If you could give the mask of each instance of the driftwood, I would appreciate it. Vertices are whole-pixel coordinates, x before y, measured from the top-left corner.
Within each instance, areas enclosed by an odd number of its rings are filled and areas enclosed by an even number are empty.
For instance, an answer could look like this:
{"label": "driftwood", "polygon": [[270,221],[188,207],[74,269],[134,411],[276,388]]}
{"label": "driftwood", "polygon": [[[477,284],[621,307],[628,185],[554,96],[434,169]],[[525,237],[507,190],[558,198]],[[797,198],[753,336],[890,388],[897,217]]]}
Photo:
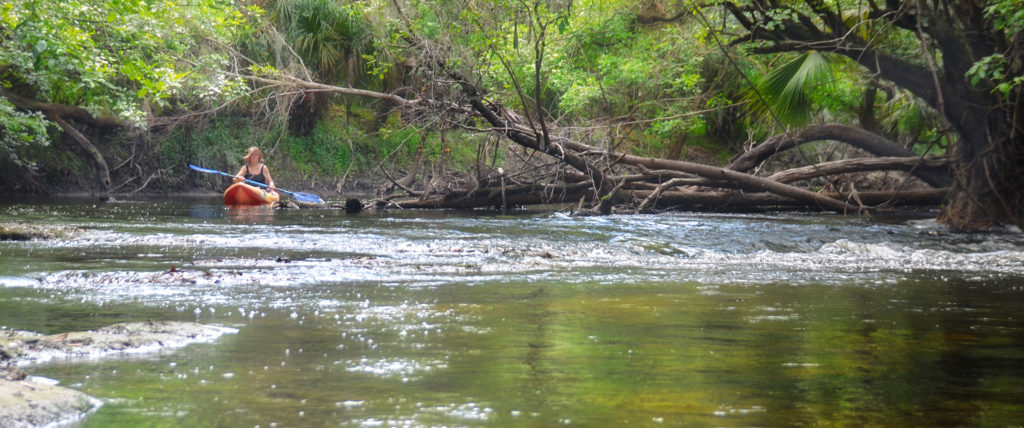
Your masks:
{"label": "driftwood", "polygon": [[[719,212],[761,212],[780,209],[791,210],[818,210],[818,206],[810,206],[802,202],[762,192],[751,193],[736,191],[668,190],[654,198],[651,206],[655,208],[646,212],[670,210]],[[949,188],[936,188],[927,190],[861,191],[855,196],[867,207],[885,206],[894,207],[935,207],[948,195]],[[593,189],[580,183],[521,194],[507,195],[509,205],[520,206],[555,204],[576,204],[582,198],[591,198],[594,194]],[[391,201],[392,207],[410,209],[500,209],[502,202],[501,197],[496,198],[492,193],[486,197],[466,198],[437,197],[425,200],[413,199]],[[616,193],[615,204],[627,204],[648,199],[653,195],[653,190],[625,190]],[[823,196],[843,201],[854,201],[853,194],[823,194]],[[857,207],[850,214],[859,212]],[[551,192],[545,196],[545,190]]]}
{"label": "driftwood", "polygon": [[[515,117],[505,114],[499,117],[505,110],[499,106],[487,106],[480,100],[475,88],[463,80],[460,85],[470,94],[470,103],[476,111],[495,127],[501,127],[507,137],[521,145],[538,150],[562,160],[579,171],[591,177],[597,197],[606,202],[614,199],[612,183],[599,167],[595,166],[579,153],[602,152],[596,148],[566,139],[560,139],[549,144],[528,128],[519,124]],[[665,169],[694,174],[712,180],[722,180],[736,183],[748,189],[774,193],[826,209],[842,212],[856,212],[857,207],[835,199],[826,197],[800,188],[760,178],[752,175],[723,168],[682,161],[648,158],[622,153],[606,153],[607,158],[615,159],[617,163],[643,166],[652,169]],[[599,211],[610,212],[610,204],[602,203]]]}
{"label": "driftwood", "polygon": [[[717,180],[735,183],[747,190],[756,191],[765,191],[798,200],[810,205],[841,212],[857,212],[857,207],[807,190],[782,183],[764,179],[753,175],[724,168],[683,161],[643,157],[621,153],[610,153],[610,157],[617,159],[619,163],[640,166],[650,169],[661,169],[693,174],[711,180]],[[571,149],[588,152],[599,151],[595,147],[572,141],[564,141],[565,146]]]}
{"label": "driftwood", "polygon": [[[407,208],[476,208],[496,206],[542,204],[546,203],[601,199],[603,207],[610,207],[611,203],[637,204],[635,210],[639,212],[673,206],[683,209],[718,210],[728,208],[747,210],[777,207],[829,210],[842,213],[862,212],[864,207],[883,204],[938,204],[947,192],[944,188],[925,195],[903,192],[890,193],[866,192],[853,195],[826,194],[816,193],[787,183],[823,176],[863,171],[886,170],[914,171],[924,181],[929,174],[941,176],[940,170],[948,163],[943,159],[911,156],[855,159],[825,163],[789,170],[766,178],[731,169],[677,160],[651,158],[606,151],[562,137],[552,139],[552,143],[543,152],[562,159],[582,173],[573,177],[576,182],[558,186],[540,186],[535,184],[478,190],[474,192],[453,192],[441,197],[420,197],[416,200],[395,201],[395,205]],[[538,149],[541,140],[509,113],[499,118],[500,107],[489,107],[478,100],[474,105],[494,126],[504,124],[500,131],[523,146]],[[619,165],[641,168],[642,173],[623,176],[611,176],[601,173],[598,167],[582,154],[598,153],[605,159],[612,159]],[[711,191],[669,191],[680,186],[699,186],[703,188],[739,189],[747,193]],[[603,190],[595,181],[619,183],[613,190]],[[880,153],[891,153],[880,147],[871,148]],[[601,208],[600,212],[607,213],[610,208]],[[765,159],[759,155],[755,159]]]}
{"label": "driftwood", "polygon": [[[662,193],[657,204],[665,209],[675,209],[701,211],[760,211],[774,209],[813,209],[794,200],[767,193],[756,193],[752,194],[733,192],[683,192],[674,191]],[[887,205],[895,207],[900,206],[917,206],[926,207],[937,206],[948,195],[949,189],[937,189],[902,191],[880,191],[860,192],[856,194],[864,205],[871,206]],[[853,194],[824,193],[825,196],[843,200],[853,200]]]}

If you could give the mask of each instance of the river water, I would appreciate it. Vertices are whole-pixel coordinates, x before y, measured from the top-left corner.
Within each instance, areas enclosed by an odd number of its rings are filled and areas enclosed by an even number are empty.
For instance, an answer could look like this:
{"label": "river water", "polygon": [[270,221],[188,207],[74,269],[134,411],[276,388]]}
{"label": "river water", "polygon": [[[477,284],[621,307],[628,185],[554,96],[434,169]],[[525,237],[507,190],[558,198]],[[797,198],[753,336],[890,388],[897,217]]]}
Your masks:
{"label": "river water", "polygon": [[33,366],[28,370],[102,399],[103,407],[80,422],[85,427],[148,426],[316,427],[323,426],[823,426],[1021,426],[1024,420],[1024,239],[1019,231],[959,235],[923,218],[874,218],[800,214],[754,215],[669,214],[572,217],[557,212],[487,213],[398,211],[345,214],[341,211],[226,209],[217,199],[106,203],[36,201],[0,203],[0,222],[54,223],[81,229],[69,238],[51,241],[0,242],[0,327],[48,333],[94,329],[121,321],[180,320],[228,326],[239,330],[215,341],[157,353]]}

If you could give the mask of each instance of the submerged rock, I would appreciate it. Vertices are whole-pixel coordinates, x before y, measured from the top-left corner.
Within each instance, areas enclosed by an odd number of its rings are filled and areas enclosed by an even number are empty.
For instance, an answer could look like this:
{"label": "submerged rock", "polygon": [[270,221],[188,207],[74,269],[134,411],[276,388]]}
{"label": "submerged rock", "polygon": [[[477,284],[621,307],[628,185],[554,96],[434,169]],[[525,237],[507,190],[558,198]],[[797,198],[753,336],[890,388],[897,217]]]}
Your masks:
{"label": "submerged rock", "polygon": [[19,367],[55,360],[93,359],[116,354],[150,352],[165,348],[181,347],[194,343],[211,341],[224,334],[238,332],[233,328],[185,322],[155,322],[151,321],[116,324],[93,331],[65,333],[50,335],[14,330],[0,330],[0,428],[65,425],[73,422],[102,405],[99,400],[81,392],[57,386],[58,382],[32,376]]}
{"label": "submerged rock", "polygon": [[10,223],[8,224],[0,224],[0,241],[26,241],[36,239],[51,239],[68,237],[82,230],[77,228],[61,226],[21,223]]}
{"label": "submerged rock", "polygon": [[180,347],[199,342],[209,342],[226,333],[236,333],[237,329],[227,327],[185,322],[156,322],[151,321],[116,324],[93,331],[60,333],[56,335],[44,335],[30,332],[10,330],[0,330],[0,367],[5,367],[11,364],[22,366],[58,359],[98,358],[107,355],[118,353],[132,353],[149,352],[164,348]]}
{"label": "submerged rock", "polygon": [[63,425],[73,422],[101,405],[100,401],[82,392],[57,386],[41,378],[29,377],[25,378],[24,373],[12,367],[5,371],[0,369],[0,426],[12,428],[50,426]]}

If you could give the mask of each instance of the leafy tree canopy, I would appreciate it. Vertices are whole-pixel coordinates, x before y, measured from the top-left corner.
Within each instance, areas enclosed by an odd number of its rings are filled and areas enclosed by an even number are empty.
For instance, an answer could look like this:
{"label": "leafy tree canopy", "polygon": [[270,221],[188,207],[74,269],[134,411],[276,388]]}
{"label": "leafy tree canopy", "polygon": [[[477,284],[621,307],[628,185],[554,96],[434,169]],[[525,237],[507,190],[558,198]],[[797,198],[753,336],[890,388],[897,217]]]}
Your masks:
{"label": "leafy tree canopy", "polygon": [[[149,114],[159,114],[177,106],[196,108],[213,105],[240,92],[245,85],[225,73],[229,62],[224,47],[251,30],[248,19],[262,13],[257,7],[239,9],[229,0],[194,0],[186,2],[161,0],[10,0],[0,6],[0,86],[6,93],[42,102],[80,107],[96,117],[109,117],[128,123],[143,124]],[[42,143],[47,125],[43,116],[15,111],[5,97],[0,103],[0,125],[6,129],[0,147],[11,154],[18,145]]]}

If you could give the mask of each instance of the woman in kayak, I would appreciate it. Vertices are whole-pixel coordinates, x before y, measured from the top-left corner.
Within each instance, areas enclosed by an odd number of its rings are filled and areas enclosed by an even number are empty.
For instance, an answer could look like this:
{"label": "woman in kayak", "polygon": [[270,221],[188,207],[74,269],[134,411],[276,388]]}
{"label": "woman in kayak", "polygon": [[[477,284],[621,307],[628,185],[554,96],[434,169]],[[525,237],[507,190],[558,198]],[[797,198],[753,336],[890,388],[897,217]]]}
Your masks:
{"label": "woman in kayak", "polygon": [[244,179],[266,184],[271,192],[275,190],[275,185],[268,168],[263,163],[264,157],[262,152],[257,146],[252,146],[247,149],[246,155],[242,157],[245,163],[233,179],[235,183],[240,182]]}

